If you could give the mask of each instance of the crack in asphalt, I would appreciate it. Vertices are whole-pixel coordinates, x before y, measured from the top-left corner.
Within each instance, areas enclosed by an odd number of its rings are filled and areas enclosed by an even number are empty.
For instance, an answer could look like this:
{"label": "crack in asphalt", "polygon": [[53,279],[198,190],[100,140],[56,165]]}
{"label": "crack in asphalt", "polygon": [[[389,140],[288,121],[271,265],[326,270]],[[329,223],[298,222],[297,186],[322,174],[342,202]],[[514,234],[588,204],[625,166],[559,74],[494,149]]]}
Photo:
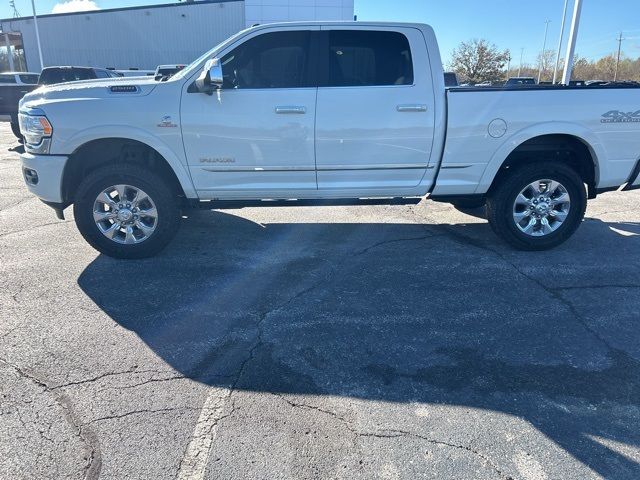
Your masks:
{"label": "crack in asphalt", "polygon": [[[481,241],[453,230],[445,225],[445,229],[449,234],[451,238],[463,244],[470,245],[482,250],[489,252],[501,259],[501,260],[514,269],[517,273],[538,286],[552,298],[559,302],[567,308],[578,323],[588,332],[608,349],[612,351],[616,349],[611,345],[594,330],[586,321],[571,302],[567,300],[559,293],[563,288],[550,287],[545,284],[532,275],[524,271],[514,262],[509,259],[499,251],[488,246]],[[598,288],[601,286],[594,286],[588,288]]]}
{"label": "crack in asphalt", "polygon": [[83,428],[83,424],[75,412],[71,401],[68,396],[55,391],[50,387],[49,382],[31,372],[17,366],[0,357],[0,362],[15,370],[20,377],[28,379],[46,392],[51,394],[54,400],[60,407],[62,411],[63,417],[76,433],[85,447],[87,454],[85,458],[86,464],[83,469],[83,477],[87,480],[94,480],[98,478],[101,467],[101,458],[100,445],[97,437],[93,431],[89,429],[85,431]]}
{"label": "crack in asphalt", "polygon": [[620,289],[633,288],[640,288],[640,284],[602,284],[600,285],[585,285],[575,286],[553,287],[553,290],[558,291],[574,290],[597,289],[622,288]]}
{"label": "crack in asphalt", "polygon": [[177,411],[191,411],[198,410],[200,408],[184,406],[179,407],[169,407],[157,409],[141,409],[128,411],[120,414],[114,414],[96,418],[82,425],[82,429],[87,425],[98,422],[103,421],[121,419],[129,416],[146,414],[165,413]]}
{"label": "crack in asphalt", "polygon": [[405,238],[392,239],[378,242],[370,246],[358,251],[353,254],[357,256],[361,255],[370,251],[371,250],[384,245],[395,243],[405,242],[412,241],[418,241],[433,238],[440,235],[425,235],[425,236]]}
{"label": "crack in asphalt", "polygon": [[[155,373],[171,373],[170,371],[156,370],[152,369],[142,370],[138,370],[134,368],[129,369],[124,371],[112,372],[107,372],[90,378],[69,382],[62,384],[57,385],[50,387],[51,390],[55,390],[68,387],[73,386],[81,385],[98,381],[108,377],[132,374]],[[185,378],[184,376],[176,377],[177,378]]]}
{"label": "crack in asphalt", "polygon": [[483,464],[488,466],[492,469],[504,480],[513,480],[513,477],[507,475],[485,454],[469,446],[447,442],[427,437],[418,433],[395,429],[390,430],[386,429],[374,432],[359,431],[353,424],[353,423],[337,413],[317,406],[291,400],[287,398],[282,394],[272,392],[272,395],[278,397],[293,408],[313,410],[330,416],[340,421],[356,439],[361,437],[390,438],[409,437],[422,440],[435,445],[439,445],[466,451],[480,458]]}
{"label": "crack in asphalt", "polygon": [[19,230],[11,231],[4,233],[0,234],[0,239],[11,235],[22,233],[29,232],[33,230],[49,226],[56,225],[61,225],[75,222],[72,220],[56,220],[58,221],[47,223],[34,225],[28,228]]}
{"label": "crack in asphalt", "polygon": [[425,441],[431,444],[443,446],[466,451],[480,458],[483,464],[489,466],[504,480],[513,480],[513,477],[507,475],[485,454],[469,446],[451,443],[431,438],[412,432],[393,429],[395,430],[384,430],[380,432],[363,432],[359,433],[359,436],[380,438],[390,438],[409,437]]}
{"label": "crack in asphalt", "polygon": [[18,206],[31,200],[37,198],[34,196],[26,196],[28,197],[24,197],[17,200],[12,203],[10,203],[2,208],[0,208],[0,212],[4,212],[7,211],[12,208]]}

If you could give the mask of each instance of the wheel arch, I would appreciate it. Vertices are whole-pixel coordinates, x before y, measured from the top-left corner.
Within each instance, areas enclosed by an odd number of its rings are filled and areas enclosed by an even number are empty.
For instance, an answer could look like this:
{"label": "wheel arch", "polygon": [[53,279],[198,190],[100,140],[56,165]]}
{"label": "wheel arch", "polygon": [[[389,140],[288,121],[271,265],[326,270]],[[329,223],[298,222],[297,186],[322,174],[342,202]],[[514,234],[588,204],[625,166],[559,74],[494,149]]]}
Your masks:
{"label": "wheel arch", "polygon": [[186,168],[167,147],[157,143],[138,138],[134,135],[118,135],[106,137],[85,139],[83,143],[79,141],[68,158],[63,174],[62,185],[62,192],[64,203],[69,204],[73,202],[74,193],[82,179],[96,169],[109,164],[125,163],[138,165],[152,169],[168,181],[177,195],[192,198],[197,197],[193,184]]}
{"label": "wheel arch", "polygon": [[521,131],[514,135],[495,152],[487,166],[475,193],[488,193],[502,173],[514,165],[534,162],[539,157],[535,157],[531,154],[544,152],[547,160],[559,161],[575,168],[589,187],[590,195],[595,195],[595,188],[599,182],[600,162],[605,156],[602,145],[598,139],[587,129],[573,124],[555,124],[534,127]]}

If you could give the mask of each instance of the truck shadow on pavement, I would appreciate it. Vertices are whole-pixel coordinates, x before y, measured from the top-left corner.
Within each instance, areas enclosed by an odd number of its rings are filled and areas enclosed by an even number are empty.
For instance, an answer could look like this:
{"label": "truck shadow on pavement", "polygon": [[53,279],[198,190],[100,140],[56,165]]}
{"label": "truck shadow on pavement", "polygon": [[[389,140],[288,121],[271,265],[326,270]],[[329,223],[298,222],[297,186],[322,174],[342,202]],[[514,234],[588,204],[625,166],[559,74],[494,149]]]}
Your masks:
{"label": "truck shadow on pavement", "polygon": [[[183,375],[205,384],[265,393],[346,397],[389,402],[460,406],[508,414],[525,420],[589,468],[607,478],[640,478],[637,452],[640,447],[640,294],[640,223],[610,224],[589,218],[572,240],[554,251],[533,253],[514,252],[494,238],[486,224],[459,225],[277,223],[262,225],[222,212],[197,212],[188,219],[170,248],[155,259],[124,263],[100,255],[77,279],[81,289],[114,321],[137,334],[152,351]],[[469,414],[469,428],[492,437],[491,427]],[[440,431],[413,415],[405,429]],[[118,277],[117,288],[105,288],[104,278]]]}

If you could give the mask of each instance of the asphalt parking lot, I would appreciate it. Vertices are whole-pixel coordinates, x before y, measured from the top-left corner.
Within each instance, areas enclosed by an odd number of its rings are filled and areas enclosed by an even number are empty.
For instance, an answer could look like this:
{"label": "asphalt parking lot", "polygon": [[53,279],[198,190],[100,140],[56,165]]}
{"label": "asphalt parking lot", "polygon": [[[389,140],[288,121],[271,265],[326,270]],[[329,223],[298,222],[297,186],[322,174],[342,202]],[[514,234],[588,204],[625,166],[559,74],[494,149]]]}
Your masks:
{"label": "asphalt parking lot", "polygon": [[173,244],[158,257],[142,261],[117,261],[98,254],[80,238],[68,209],[66,222],[26,192],[8,123],[0,126],[0,478],[227,479],[418,479],[639,479],[640,471],[640,192],[605,194],[590,204],[584,224],[570,242],[548,253],[515,252],[497,239],[483,219],[428,200],[415,206],[283,207],[190,212]]}

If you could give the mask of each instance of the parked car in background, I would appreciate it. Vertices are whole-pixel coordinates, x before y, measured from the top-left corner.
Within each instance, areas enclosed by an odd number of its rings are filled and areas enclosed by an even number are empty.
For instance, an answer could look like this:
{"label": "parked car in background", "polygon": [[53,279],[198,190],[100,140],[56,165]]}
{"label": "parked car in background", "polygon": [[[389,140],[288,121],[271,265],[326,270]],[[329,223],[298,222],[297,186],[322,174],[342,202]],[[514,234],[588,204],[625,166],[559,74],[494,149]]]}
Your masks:
{"label": "parked car in background", "polygon": [[525,86],[536,85],[536,80],[532,77],[510,77],[505,84],[505,86]]}
{"label": "parked car in background", "polygon": [[122,77],[131,77],[152,76],[156,75],[154,70],[127,69],[115,69],[111,71],[113,71]]}
{"label": "parked car in background", "polygon": [[186,67],[186,65],[182,64],[172,64],[170,65],[160,65],[156,68],[155,73],[155,80],[168,79],[173,75]]}
{"label": "parked car in background", "polygon": [[100,78],[117,78],[121,76],[114,71],[103,68],[67,66],[53,66],[51,67],[45,67],[41,72],[38,83],[40,85],[48,85],[67,82]]}
{"label": "parked car in background", "polygon": [[456,73],[452,72],[444,72],[445,87],[457,87],[460,85],[459,84]]}
{"label": "parked car in background", "polygon": [[27,93],[37,87],[39,74],[30,72],[5,72],[0,74],[0,121],[10,122],[12,131],[17,138],[22,138],[18,123],[18,105],[21,98]]}

